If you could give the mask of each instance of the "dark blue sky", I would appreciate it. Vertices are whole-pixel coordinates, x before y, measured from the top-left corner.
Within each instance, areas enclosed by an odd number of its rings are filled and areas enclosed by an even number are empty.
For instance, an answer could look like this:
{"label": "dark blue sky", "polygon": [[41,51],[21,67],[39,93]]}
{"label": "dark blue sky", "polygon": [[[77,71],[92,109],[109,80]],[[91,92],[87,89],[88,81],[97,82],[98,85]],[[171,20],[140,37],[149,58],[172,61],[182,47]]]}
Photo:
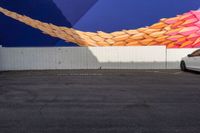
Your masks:
{"label": "dark blue sky", "polygon": [[[57,25],[61,25],[69,27],[74,27],[81,30],[88,31],[95,31],[100,30],[109,32],[117,30],[126,29],[131,29],[145,26],[150,25],[156,22],[161,18],[166,17],[172,17],[189,11],[198,9],[200,6],[200,0],[33,0],[4,1],[2,0],[0,2],[0,6],[19,13],[24,14],[33,18],[46,22],[53,23]],[[75,45],[66,43],[59,39],[53,38],[43,34],[39,31],[35,29],[25,25],[17,21],[11,19],[0,14],[0,43],[4,46],[10,47],[25,46],[71,46]]]}

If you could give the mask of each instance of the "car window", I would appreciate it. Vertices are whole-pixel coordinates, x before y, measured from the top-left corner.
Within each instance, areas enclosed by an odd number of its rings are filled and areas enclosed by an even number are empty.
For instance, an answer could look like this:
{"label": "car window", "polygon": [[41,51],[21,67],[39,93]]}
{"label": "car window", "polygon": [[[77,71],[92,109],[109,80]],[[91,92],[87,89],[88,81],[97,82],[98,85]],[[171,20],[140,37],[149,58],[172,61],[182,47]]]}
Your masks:
{"label": "car window", "polygon": [[198,50],[197,50],[191,54],[192,57],[196,56],[200,56],[200,49]]}

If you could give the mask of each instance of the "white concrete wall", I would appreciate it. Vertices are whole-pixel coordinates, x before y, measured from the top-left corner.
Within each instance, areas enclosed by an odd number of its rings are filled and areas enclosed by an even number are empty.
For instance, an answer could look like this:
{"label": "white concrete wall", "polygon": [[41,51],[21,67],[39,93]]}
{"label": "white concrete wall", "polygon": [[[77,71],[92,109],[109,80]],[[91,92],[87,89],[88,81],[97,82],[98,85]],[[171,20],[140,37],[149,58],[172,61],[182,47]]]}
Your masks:
{"label": "white concrete wall", "polygon": [[190,54],[194,51],[198,49],[196,48],[188,48],[184,49],[165,49],[167,50],[166,55],[167,55],[166,59],[167,65],[167,69],[180,69],[180,63],[181,59],[189,54]]}
{"label": "white concrete wall", "polygon": [[0,70],[26,70],[51,69],[55,69],[56,67],[56,58],[57,52],[56,54],[56,49],[52,48],[0,48]]}
{"label": "white concrete wall", "polygon": [[167,49],[163,46],[147,46],[145,47],[87,47],[89,48],[83,47],[67,47],[35,48],[6,48],[0,47],[0,70],[39,70],[60,69],[180,69],[179,65],[182,57],[186,56],[191,53],[198,49]]}
{"label": "white concrete wall", "polygon": [[166,69],[166,48],[163,46],[147,46],[145,47],[88,47],[90,48],[82,47],[70,47],[62,48],[64,47],[52,48],[0,48],[0,70],[36,70],[59,69]]}

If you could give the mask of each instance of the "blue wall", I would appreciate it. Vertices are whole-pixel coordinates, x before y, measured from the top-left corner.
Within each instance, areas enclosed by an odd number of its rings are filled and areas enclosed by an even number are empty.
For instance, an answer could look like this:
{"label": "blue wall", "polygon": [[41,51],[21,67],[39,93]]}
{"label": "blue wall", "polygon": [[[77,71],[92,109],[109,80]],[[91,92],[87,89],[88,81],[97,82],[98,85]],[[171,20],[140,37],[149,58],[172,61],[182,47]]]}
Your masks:
{"label": "blue wall", "polygon": [[[86,31],[96,31],[100,30],[110,32],[117,30],[126,29],[132,29],[150,25],[156,22],[160,19],[164,17],[172,17],[182,13],[187,12],[191,10],[197,10],[200,6],[200,0],[187,0],[183,1],[177,0],[115,0],[33,0],[21,0],[17,1],[0,1],[0,6],[19,13],[24,14],[31,17],[42,21],[64,26],[71,27]],[[67,43],[59,39],[53,38],[43,34],[40,31],[25,25],[17,21],[11,19],[1,14],[0,15],[0,45],[3,45],[5,47],[20,47],[24,46],[28,47],[55,46],[76,46],[75,44]]]}

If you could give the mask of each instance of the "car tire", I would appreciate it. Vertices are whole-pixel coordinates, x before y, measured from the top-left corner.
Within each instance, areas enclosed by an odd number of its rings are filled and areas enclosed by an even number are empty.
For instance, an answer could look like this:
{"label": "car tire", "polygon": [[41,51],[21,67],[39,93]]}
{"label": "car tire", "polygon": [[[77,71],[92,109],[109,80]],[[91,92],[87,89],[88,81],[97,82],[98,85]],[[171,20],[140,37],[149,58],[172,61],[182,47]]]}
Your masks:
{"label": "car tire", "polygon": [[186,65],[184,61],[181,61],[180,66],[182,71],[187,71]]}

